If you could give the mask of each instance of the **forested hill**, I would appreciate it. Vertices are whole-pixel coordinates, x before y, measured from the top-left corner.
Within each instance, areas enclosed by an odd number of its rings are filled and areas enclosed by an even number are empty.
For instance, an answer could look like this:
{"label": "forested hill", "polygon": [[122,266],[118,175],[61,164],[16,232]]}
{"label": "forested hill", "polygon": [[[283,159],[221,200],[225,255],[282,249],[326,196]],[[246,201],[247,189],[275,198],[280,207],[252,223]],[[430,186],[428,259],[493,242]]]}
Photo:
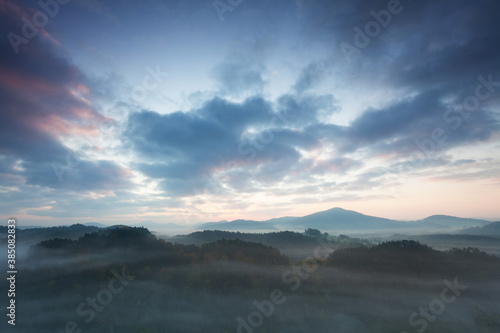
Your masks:
{"label": "forested hill", "polygon": [[[88,233],[98,232],[101,228],[94,226],[89,226],[81,224],[75,224],[70,226],[44,227],[39,227],[24,229],[20,228],[16,229],[16,233],[18,236],[18,243],[27,244],[35,244],[44,240],[55,238],[63,238],[76,239]],[[8,228],[5,226],[0,226],[0,240],[6,239]],[[5,235],[5,239],[1,237]]]}
{"label": "forested hill", "polygon": [[483,276],[495,276],[500,278],[500,258],[486,253],[475,248],[457,248],[446,251],[439,251],[415,241],[402,240],[386,242],[370,247],[361,247],[340,249],[331,254],[327,261],[327,265],[362,272],[375,272],[397,274],[417,277],[458,275],[479,278]]}
{"label": "forested hill", "polygon": [[215,241],[223,239],[239,239],[254,242],[259,242],[267,245],[271,245],[276,247],[285,246],[294,246],[317,245],[317,239],[311,236],[318,236],[322,234],[314,235],[307,235],[297,232],[287,231],[264,233],[245,233],[228,231],[214,230],[197,231],[187,235],[181,235],[171,238],[171,241],[184,244],[203,244],[203,243]]}
{"label": "forested hill", "polygon": [[37,263],[41,264],[46,260],[60,259],[56,262],[64,263],[64,259],[91,265],[96,262],[102,265],[111,264],[115,262],[142,262],[143,264],[160,266],[204,263],[215,261],[236,261],[253,264],[272,265],[289,264],[289,259],[274,248],[258,243],[244,241],[239,239],[229,240],[221,240],[204,244],[200,246],[191,245],[173,244],[157,238],[145,228],[127,227],[102,229],[97,232],[85,235],[76,240],[57,238],[40,242],[31,248],[29,258],[32,264]]}
{"label": "forested hill", "polygon": [[256,242],[275,247],[279,249],[286,249],[291,247],[295,248],[311,246],[314,247],[318,245],[318,238],[327,239],[331,243],[341,246],[355,246],[370,245],[371,243],[364,239],[354,238],[344,235],[334,236],[327,233],[322,233],[318,230],[309,228],[303,234],[295,231],[284,231],[264,233],[245,233],[229,231],[211,230],[198,231],[187,235],[181,235],[165,239],[174,243],[189,244],[201,244],[222,239],[239,239],[250,242]]}

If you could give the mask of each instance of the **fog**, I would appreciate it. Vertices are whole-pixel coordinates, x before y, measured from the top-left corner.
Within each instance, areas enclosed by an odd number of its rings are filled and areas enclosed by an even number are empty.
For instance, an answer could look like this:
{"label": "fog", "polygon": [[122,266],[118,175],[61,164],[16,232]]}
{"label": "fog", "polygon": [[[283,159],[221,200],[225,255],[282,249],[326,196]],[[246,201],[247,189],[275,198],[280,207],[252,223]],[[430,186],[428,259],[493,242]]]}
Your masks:
{"label": "fog", "polygon": [[[22,297],[23,306],[19,308],[18,322],[31,324],[23,332],[49,333],[63,331],[67,322],[74,321],[83,332],[238,332],[237,317],[246,318],[257,309],[253,303],[268,300],[272,289],[223,290],[207,292],[192,285],[187,290],[177,285],[150,280],[132,282],[95,316],[95,320],[88,323],[77,312],[78,305],[87,297],[94,297],[107,281],[101,280],[81,287],[77,293],[71,292],[39,298]],[[442,280],[410,280],[395,276],[366,276],[323,267],[307,281],[303,281],[297,291],[292,291],[288,285],[279,280],[282,268],[269,271],[248,268],[242,272],[256,279],[266,276],[274,281],[272,288],[280,288],[286,298],[283,304],[275,306],[275,310],[269,317],[263,316],[263,322],[254,332],[384,332],[405,330],[413,333],[419,326],[410,326],[408,317],[422,307],[428,307],[431,301],[439,297],[444,285]],[[498,300],[500,296],[498,286],[492,283],[477,283],[469,285],[467,290],[451,304],[447,304],[443,313],[433,322],[428,323],[427,332],[477,332],[477,321],[486,315],[498,319]],[[481,332],[498,332],[498,326],[481,327]],[[229,266],[227,270],[242,271],[242,265]],[[443,277],[452,281],[454,277]],[[196,274],[195,270],[186,273]]]}
{"label": "fog", "polygon": [[[135,259],[122,254],[123,250],[110,248],[105,252],[69,259],[55,258],[52,251],[37,257],[37,264],[18,272],[18,328],[27,333],[92,332],[101,333],[132,332],[317,332],[498,332],[500,325],[498,276],[486,279],[448,274],[426,278],[415,278],[406,274],[361,273],[346,269],[331,267],[318,260],[318,266],[306,266],[300,262],[274,266],[215,260],[198,264],[169,266],[158,262],[160,269],[150,266],[150,260],[158,257],[156,253],[141,252]],[[452,302],[444,303],[439,301],[448,280],[452,284],[456,277],[459,286],[467,286],[457,296],[448,291],[448,299],[454,298]],[[130,278],[121,289],[117,274]],[[104,300],[95,309],[88,303],[90,299]],[[438,305],[436,316],[429,310],[430,304]],[[314,253],[309,248],[301,257],[313,257]],[[427,318],[419,313],[421,308],[427,309]],[[111,289],[121,291],[111,293]]]}

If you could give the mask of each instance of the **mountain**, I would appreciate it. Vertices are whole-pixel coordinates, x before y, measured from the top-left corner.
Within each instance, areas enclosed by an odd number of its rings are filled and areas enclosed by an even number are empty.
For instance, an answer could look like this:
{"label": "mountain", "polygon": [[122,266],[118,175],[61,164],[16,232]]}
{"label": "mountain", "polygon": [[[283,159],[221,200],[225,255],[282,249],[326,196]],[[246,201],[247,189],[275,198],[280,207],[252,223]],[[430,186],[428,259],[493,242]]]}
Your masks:
{"label": "mountain", "polygon": [[[174,223],[157,223],[149,220],[134,224],[135,227],[144,227],[159,233],[184,234],[198,230],[215,230],[249,232],[266,232],[290,230],[302,232],[306,229],[310,228],[335,234],[371,234],[388,235],[396,233],[413,234],[425,234],[449,232],[454,232],[467,227],[485,227],[492,223],[481,219],[463,218],[444,215],[434,215],[417,221],[401,221],[367,215],[337,207],[331,209],[300,217],[280,217],[262,221],[246,220],[240,219],[229,222],[225,220],[216,222],[211,222],[188,226]],[[467,233],[477,235],[499,235],[498,224],[494,224],[485,229],[475,228],[469,231],[459,231],[463,234]],[[59,233],[67,231],[72,234],[76,228],[80,232],[83,227],[104,228],[108,226],[99,223],[89,222],[79,227],[71,226],[69,230],[59,229]],[[24,230],[33,230],[32,233],[41,233],[42,227],[30,228]]]}
{"label": "mountain", "polygon": [[275,231],[278,229],[270,223],[265,222],[261,222],[250,220],[244,220],[240,219],[229,222],[215,222],[202,224],[197,226],[197,230],[212,230],[235,231]]}
{"label": "mountain", "polygon": [[202,229],[210,230],[212,227],[213,226],[225,223],[226,223],[230,222],[226,220],[220,220],[222,221],[214,222],[206,222],[201,224],[195,225],[195,228],[199,230],[204,230]]}
{"label": "mountain", "polygon": [[384,239],[392,241],[399,240],[411,240],[418,241],[424,244],[426,244],[440,251],[449,250],[453,248],[466,248],[470,247],[477,248],[482,251],[499,256],[500,258],[500,241],[499,243],[500,233],[498,236],[492,235],[455,234],[451,234],[439,233],[441,234],[409,235],[393,235]]}
{"label": "mountain", "polygon": [[144,227],[150,229],[180,229],[185,228],[187,227],[174,223],[157,223],[147,220],[149,221],[145,221],[132,225],[134,227]]}
{"label": "mountain", "polygon": [[287,217],[289,216],[285,217],[274,218],[264,221],[265,222],[273,225],[278,228],[280,228],[280,226],[285,225],[298,218],[296,217]]}
{"label": "mountain", "polygon": [[95,222],[86,222],[88,223],[83,223],[84,226],[96,227],[101,228],[106,228],[110,226],[108,225],[107,225]]}
{"label": "mountain", "polygon": [[464,229],[458,232],[461,234],[476,235],[485,236],[496,237],[500,237],[500,222],[494,222],[483,226]]}
{"label": "mountain", "polygon": [[[88,223],[79,224],[75,224],[69,225],[71,224],[56,226],[57,227],[72,227],[75,225],[81,225],[91,227],[105,228],[110,226],[108,225],[107,225],[95,222],[86,222]],[[16,229],[23,230],[34,229],[38,229],[49,228],[41,225],[35,226],[28,226],[16,225]]]}
{"label": "mountain", "polygon": [[332,209],[293,219],[285,223],[284,226],[291,228],[297,229],[314,228],[322,231],[341,230],[359,230],[398,229],[410,226],[408,222],[405,222],[393,220],[366,215],[353,211],[340,208],[334,208]]}
{"label": "mountain", "polygon": [[[100,228],[93,226],[88,226],[81,224],[75,224],[70,226],[46,227],[39,227],[22,229],[16,230],[17,245],[22,246],[28,246],[46,240],[54,238],[59,238],[76,239],[83,236],[88,233],[98,232]],[[5,226],[0,226],[0,240],[3,241],[7,239],[8,228]]]}
{"label": "mountain", "polygon": [[448,228],[460,228],[486,225],[492,222],[484,220],[479,219],[465,218],[443,215],[434,215],[424,219],[416,221],[416,223],[437,227]]}
{"label": "mountain", "polygon": [[464,218],[442,215],[433,215],[421,220],[413,221],[401,221],[367,215],[337,207],[329,210],[319,212],[301,217],[285,217],[275,218],[264,221],[242,220],[213,222],[200,224],[196,226],[196,230],[214,230],[237,231],[245,232],[252,231],[268,231],[285,230],[302,231],[308,228],[318,229],[324,232],[343,233],[357,233],[376,232],[385,233],[389,232],[422,233],[442,232],[444,228],[449,231],[466,227],[477,226],[483,226],[491,222],[485,220]]}

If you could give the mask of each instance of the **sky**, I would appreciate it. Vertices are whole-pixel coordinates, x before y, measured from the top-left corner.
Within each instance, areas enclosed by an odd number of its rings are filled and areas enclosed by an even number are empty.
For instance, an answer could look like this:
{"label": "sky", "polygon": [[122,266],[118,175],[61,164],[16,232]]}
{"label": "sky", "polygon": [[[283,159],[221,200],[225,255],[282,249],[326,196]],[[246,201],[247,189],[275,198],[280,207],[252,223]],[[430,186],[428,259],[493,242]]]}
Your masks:
{"label": "sky", "polygon": [[59,225],[90,222],[131,224],[147,221],[188,225],[202,222],[241,219],[263,220],[281,216],[301,216],[336,207],[388,218],[411,220],[439,214],[500,220],[500,2],[491,0],[389,0],[330,0],[244,0],[138,1],[60,0],[22,1],[0,0],[0,218],[15,217],[24,225]]}

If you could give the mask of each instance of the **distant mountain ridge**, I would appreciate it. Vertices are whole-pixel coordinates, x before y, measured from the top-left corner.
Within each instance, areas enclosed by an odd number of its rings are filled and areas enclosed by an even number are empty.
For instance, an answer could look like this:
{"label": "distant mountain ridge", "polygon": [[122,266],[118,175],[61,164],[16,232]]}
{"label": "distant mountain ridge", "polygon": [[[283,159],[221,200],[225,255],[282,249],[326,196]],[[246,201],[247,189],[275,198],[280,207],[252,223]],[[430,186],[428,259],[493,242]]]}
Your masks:
{"label": "distant mountain ridge", "polygon": [[463,218],[445,215],[433,215],[421,220],[417,220],[416,222],[425,223],[444,226],[463,227],[467,227],[473,225],[485,225],[492,222],[486,220],[469,218]]}
{"label": "distant mountain ridge", "polygon": [[238,219],[240,220],[236,220],[229,222],[214,222],[210,223],[202,224],[197,227],[198,230],[222,230],[229,231],[248,230],[257,231],[255,230],[268,231],[274,231],[278,230],[274,225],[266,221],[262,222],[249,220]]}
{"label": "distant mountain ridge", "polygon": [[461,234],[465,234],[483,236],[500,237],[500,222],[493,222],[491,223],[483,226],[464,229],[459,232]]}
{"label": "distant mountain ridge", "polygon": [[[458,217],[443,215],[433,215],[420,220],[410,221],[402,221],[367,215],[354,211],[338,207],[300,217],[279,217],[263,221],[259,221],[239,219],[231,221],[210,222],[193,225],[183,225],[175,223],[161,223],[150,221],[144,221],[131,226],[139,226],[160,232],[183,233],[198,230],[213,230],[249,232],[268,232],[289,230],[294,231],[302,231],[308,228],[318,229],[324,232],[342,233],[387,232],[395,233],[404,232],[424,233],[458,231],[465,228],[484,227],[492,222],[480,219]],[[105,228],[109,226],[93,222],[83,223],[83,226],[90,227]],[[483,233],[487,235],[492,231],[485,229]],[[494,232],[498,232],[496,227],[491,227]],[[483,232],[483,231],[474,230],[470,232]],[[31,227],[28,229],[34,229],[42,227]]]}
{"label": "distant mountain ridge", "polygon": [[144,227],[150,229],[168,229],[183,228],[184,226],[174,223],[158,223],[151,221],[145,221],[131,225],[134,227]]}
{"label": "distant mountain ridge", "polygon": [[418,232],[428,232],[431,228],[442,230],[457,230],[467,227],[483,226],[489,224],[489,221],[479,219],[465,218],[443,215],[434,215],[420,220],[412,221],[403,221],[384,218],[367,215],[354,211],[337,207],[331,209],[300,217],[289,217],[275,218],[264,221],[240,220],[205,223],[195,226],[199,230],[251,231],[260,230],[266,231],[287,230],[303,230],[309,228],[318,229],[322,231],[332,232],[359,232],[370,231],[368,232],[381,231],[398,230],[405,231],[412,230]]}
{"label": "distant mountain ridge", "polygon": [[354,211],[337,208],[315,213],[289,221],[287,225],[302,228],[315,228],[321,230],[328,230],[332,228],[347,230],[352,229],[380,229],[400,227],[404,222],[371,216],[362,214]]}

